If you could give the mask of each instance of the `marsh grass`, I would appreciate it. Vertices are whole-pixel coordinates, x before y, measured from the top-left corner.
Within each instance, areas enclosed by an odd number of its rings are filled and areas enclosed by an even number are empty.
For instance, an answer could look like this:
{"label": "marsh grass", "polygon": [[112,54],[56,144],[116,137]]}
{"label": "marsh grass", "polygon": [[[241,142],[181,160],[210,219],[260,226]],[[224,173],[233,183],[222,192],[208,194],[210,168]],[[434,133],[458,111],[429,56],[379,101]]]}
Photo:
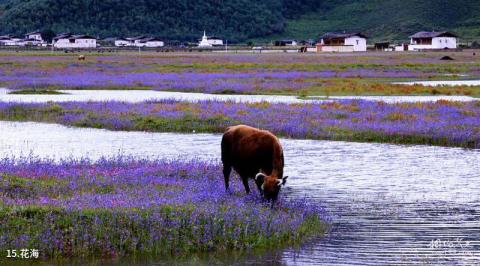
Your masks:
{"label": "marsh grass", "polygon": [[8,94],[14,94],[33,95],[59,95],[68,94],[66,93],[65,93],[50,89],[20,89],[22,90],[17,90],[9,91]]}
{"label": "marsh grass", "polygon": [[221,178],[221,170],[218,165],[197,161],[136,161],[132,159],[106,159],[95,162],[66,160],[60,163],[30,159],[26,161],[0,160],[0,219],[0,249],[38,248],[42,257],[114,257],[131,255],[178,256],[188,256],[196,253],[217,251],[267,249],[299,244],[313,237],[321,236],[327,228],[325,211],[304,201],[281,200],[273,210],[256,195],[245,196],[237,177],[233,180],[232,193],[226,193]]}
{"label": "marsh grass", "polygon": [[279,136],[300,139],[316,139],[370,142],[386,142],[402,144],[415,144],[449,146],[472,148],[480,148],[480,121],[476,118],[480,115],[479,102],[461,102],[443,101],[419,103],[404,103],[388,104],[383,102],[356,100],[338,100],[331,102],[295,104],[275,104],[266,102],[254,103],[242,103],[207,101],[193,103],[164,100],[135,104],[131,103],[111,102],[23,104],[9,103],[0,104],[0,119],[14,121],[32,121],[58,123],[69,126],[101,128],[112,130],[191,133],[223,133],[227,127],[239,124],[246,124],[270,130]]}

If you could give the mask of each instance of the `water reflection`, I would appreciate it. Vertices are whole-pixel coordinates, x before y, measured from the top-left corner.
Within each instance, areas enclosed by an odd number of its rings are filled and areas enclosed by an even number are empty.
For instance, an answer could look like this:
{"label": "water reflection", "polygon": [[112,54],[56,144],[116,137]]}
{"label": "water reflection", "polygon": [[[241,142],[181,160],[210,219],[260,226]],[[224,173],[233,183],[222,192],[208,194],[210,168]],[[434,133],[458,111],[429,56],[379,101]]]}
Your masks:
{"label": "water reflection", "polygon": [[7,102],[34,102],[38,103],[45,102],[92,101],[119,101],[135,103],[150,100],[173,99],[183,101],[195,102],[205,100],[229,101],[240,102],[259,102],[266,101],[274,103],[306,103],[328,101],[339,99],[360,99],[376,101],[384,101],[389,103],[402,102],[421,102],[436,101],[441,99],[445,100],[464,101],[471,101],[477,99],[467,96],[449,96],[445,95],[429,96],[334,96],[327,98],[319,96],[308,97],[307,100],[299,99],[295,96],[263,95],[221,95],[196,93],[171,92],[147,90],[58,90],[66,94],[51,95],[8,94],[9,90],[0,88],[0,101]]}
{"label": "water reflection", "polygon": [[450,80],[446,81],[424,81],[404,82],[400,82],[394,84],[397,84],[413,85],[434,86],[480,86],[480,80]]}
{"label": "water reflection", "polygon": [[[318,264],[384,265],[389,264],[480,264],[480,194],[478,188],[480,184],[480,151],[468,149],[421,146],[406,146],[383,144],[281,139],[285,151],[286,165],[285,173],[291,177],[282,197],[307,197],[326,207],[331,213],[334,219],[333,229],[327,238],[305,245],[302,249],[288,249],[265,256],[254,255],[254,261],[261,263]],[[70,128],[51,124],[8,122],[0,122],[0,157],[9,157],[21,154],[60,159],[67,157],[86,157],[97,159],[102,156],[131,155],[140,158],[190,158],[195,157],[218,162],[220,135],[212,134],[188,134],[125,132],[112,132],[107,130]],[[249,256],[231,259],[245,263],[253,259]],[[443,246],[435,244],[437,240],[447,244]]]}

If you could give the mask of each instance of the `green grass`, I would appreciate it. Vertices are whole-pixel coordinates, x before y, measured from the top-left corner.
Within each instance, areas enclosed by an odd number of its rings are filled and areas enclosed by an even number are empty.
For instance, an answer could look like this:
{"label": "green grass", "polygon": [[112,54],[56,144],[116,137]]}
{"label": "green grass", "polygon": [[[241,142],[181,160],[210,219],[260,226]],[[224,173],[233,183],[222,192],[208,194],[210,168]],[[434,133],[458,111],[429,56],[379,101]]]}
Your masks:
{"label": "green grass", "polygon": [[65,93],[54,90],[48,89],[22,89],[20,90],[14,90],[9,92],[8,94],[12,94],[31,95],[58,95],[67,94]]}

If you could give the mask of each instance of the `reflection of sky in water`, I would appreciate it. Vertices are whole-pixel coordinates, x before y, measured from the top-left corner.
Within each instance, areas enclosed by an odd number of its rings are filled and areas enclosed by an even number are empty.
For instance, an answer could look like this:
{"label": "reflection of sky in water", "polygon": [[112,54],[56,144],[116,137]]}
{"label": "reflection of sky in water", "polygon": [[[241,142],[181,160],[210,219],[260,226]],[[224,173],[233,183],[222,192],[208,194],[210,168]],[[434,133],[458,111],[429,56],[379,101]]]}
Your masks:
{"label": "reflection of sky in water", "polygon": [[[79,101],[113,101],[140,102],[150,100],[173,99],[192,102],[206,100],[230,101],[241,102],[258,102],[265,101],[279,103],[301,103],[322,100],[313,98],[308,100],[301,100],[294,96],[262,95],[230,95],[212,94],[194,93],[172,92],[145,90],[60,90],[60,92],[68,93],[63,95],[35,95],[13,94],[8,94],[8,89],[0,89],[0,101],[7,102],[46,102],[51,101],[56,102]],[[391,102],[417,102],[434,101],[442,99],[461,101],[471,101],[476,99],[468,96],[334,96],[329,99],[361,99]]]}
{"label": "reflection of sky in water", "polygon": [[[454,148],[381,144],[281,139],[285,152],[286,167],[285,172],[290,178],[283,195],[289,197],[308,197],[327,207],[334,217],[333,230],[327,238],[309,245],[299,251],[287,249],[277,258],[288,264],[362,264],[367,263],[383,265],[390,264],[446,263],[447,258],[453,259],[448,263],[480,264],[480,194],[478,190],[480,183],[480,151]],[[23,154],[60,159],[70,156],[96,159],[102,156],[131,155],[140,158],[186,158],[197,157],[218,162],[220,150],[219,145],[221,136],[214,134],[191,134],[124,132],[114,132],[105,130],[72,128],[51,124],[7,122],[0,122],[0,157]],[[441,250],[428,248],[431,240],[454,240],[458,237],[470,242],[470,248],[462,251],[458,246],[446,256]],[[219,182],[223,179],[219,172]]]}

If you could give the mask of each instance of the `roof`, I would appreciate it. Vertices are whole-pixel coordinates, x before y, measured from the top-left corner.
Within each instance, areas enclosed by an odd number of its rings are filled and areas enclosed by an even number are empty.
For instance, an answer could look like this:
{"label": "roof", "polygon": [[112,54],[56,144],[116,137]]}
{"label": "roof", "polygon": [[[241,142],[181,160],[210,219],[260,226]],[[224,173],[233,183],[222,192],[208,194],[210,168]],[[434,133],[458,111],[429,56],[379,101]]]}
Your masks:
{"label": "roof", "polygon": [[37,30],[38,31],[31,32],[24,35],[30,35],[41,34],[41,32]]}
{"label": "roof", "polygon": [[153,41],[161,41],[159,38],[155,37],[150,37],[142,39],[142,41],[146,42]]}
{"label": "roof", "polygon": [[367,36],[361,33],[342,33],[328,32],[330,33],[326,33],[319,38],[324,39],[343,39],[352,37],[356,37],[367,38]]}
{"label": "roof", "polygon": [[147,38],[145,35],[140,35],[140,36],[125,38],[125,40],[139,40]]}
{"label": "roof", "polygon": [[95,39],[97,38],[89,35],[73,35],[69,38],[72,39]]}
{"label": "roof", "polygon": [[69,33],[66,33],[58,35],[54,38],[54,40],[65,39],[96,39],[95,37],[87,35],[73,35]]}
{"label": "roof", "polygon": [[54,37],[54,40],[62,39],[66,38],[68,38],[73,35],[69,33],[62,33],[60,34],[59,34]]}
{"label": "roof", "polygon": [[411,36],[409,37],[412,38],[426,38],[445,37],[458,37],[458,36],[450,32],[445,31],[441,32],[434,32],[436,31],[431,32],[421,31],[422,32],[418,32]]}
{"label": "roof", "polygon": [[9,39],[16,38],[16,37],[10,34],[6,35],[4,35],[0,36],[0,39],[3,40],[8,40]]}

